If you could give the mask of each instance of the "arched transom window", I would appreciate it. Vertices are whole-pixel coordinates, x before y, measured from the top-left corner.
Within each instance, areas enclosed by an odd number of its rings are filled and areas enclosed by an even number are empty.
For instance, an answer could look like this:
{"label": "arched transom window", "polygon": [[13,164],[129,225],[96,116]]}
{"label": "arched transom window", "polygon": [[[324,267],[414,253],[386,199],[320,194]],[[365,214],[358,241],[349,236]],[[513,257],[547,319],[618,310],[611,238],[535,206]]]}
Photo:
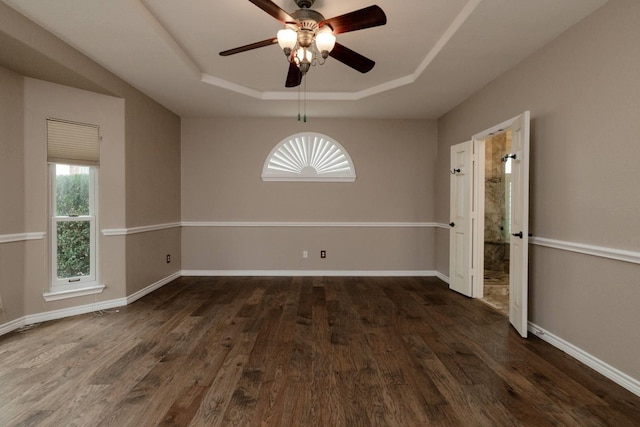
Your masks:
{"label": "arched transom window", "polygon": [[326,135],[312,132],[305,132],[289,136],[276,145],[267,157],[263,167],[262,177],[263,181],[312,181],[335,182],[354,182],[356,177],[355,170],[351,157],[341,144]]}

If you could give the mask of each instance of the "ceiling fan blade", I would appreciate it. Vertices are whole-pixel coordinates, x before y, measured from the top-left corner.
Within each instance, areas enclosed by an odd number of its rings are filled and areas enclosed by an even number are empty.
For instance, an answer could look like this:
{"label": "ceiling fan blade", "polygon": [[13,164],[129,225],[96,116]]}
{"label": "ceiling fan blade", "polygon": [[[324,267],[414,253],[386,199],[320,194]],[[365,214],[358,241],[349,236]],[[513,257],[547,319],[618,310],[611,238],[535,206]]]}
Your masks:
{"label": "ceiling fan blade", "polygon": [[277,38],[272,38],[247,45],[228,50],[218,53],[222,56],[228,56],[247,51],[276,44],[278,43]]}
{"label": "ceiling fan blade", "polygon": [[248,0],[252,3],[257,6],[270,15],[279,21],[284,24],[289,23],[297,23],[298,21],[277,5],[269,0]]}
{"label": "ceiling fan blade", "polygon": [[386,24],[387,20],[384,12],[378,5],[373,5],[368,7],[322,21],[319,26],[330,25],[334,34],[344,33],[369,28]]}
{"label": "ceiling fan blade", "polygon": [[358,71],[362,73],[368,73],[375,65],[374,61],[338,43],[336,43],[333,50],[328,54],[333,58]]}
{"label": "ceiling fan blade", "polygon": [[296,87],[300,85],[302,81],[303,76],[298,66],[294,63],[290,63],[288,72],[286,80],[285,87]]}

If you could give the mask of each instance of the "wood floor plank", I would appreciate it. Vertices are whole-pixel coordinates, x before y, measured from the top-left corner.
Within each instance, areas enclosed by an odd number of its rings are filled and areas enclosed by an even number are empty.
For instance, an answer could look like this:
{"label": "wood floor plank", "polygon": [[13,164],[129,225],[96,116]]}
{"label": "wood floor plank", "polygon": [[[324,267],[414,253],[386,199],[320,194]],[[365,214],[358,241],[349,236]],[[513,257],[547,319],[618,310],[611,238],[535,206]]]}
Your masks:
{"label": "wood floor plank", "polygon": [[275,296],[283,297],[276,287],[270,287],[267,292],[262,292],[260,299],[255,302],[259,309],[250,328],[245,328],[242,332],[255,332],[256,336],[243,371],[234,391],[230,402],[225,412],[224,419],[225,424],[234,425],[250,425],[250,421],[256,412],[264,408],[257,404],[262,394],[266,394],[261,388],[265,377],[268,360],[275,351],[278,344],[273,338],[279,327],[284,307],[280,304],[274,304]]}
{"label": "wood floor plank", "polygon": [[199,386],[192,386],[186,387],[178,394],[178,397],[166,413],[158,425],[163,427],[186,426],[190,423],[201,404],[203,398],[208,389],[207,387]]}
{"label": "wood floor plank", "polygon": [[6,416],[9,414],[0,415],[0,421],[2,425],[13,426],[25,426],[34,427],[39,426],[46,425],[47,421],[54,411],[31,410],[27,410],[20,413],[20,415],[12,419]]}
{"label": "wood floor plank", "polygon": [[[256,334],[243,333],[241,332],[238,337],[237,341],[229,352],[212,383],[191,423],[194,426],[213,426],[224,425],[224,416],[228,406],[233,401],[237,383],[240,379],[244,371],[244,367],[248,360],[250,352],[254,344]],[[236,395],[236,400],[240,397]]]}
{"label": "wood floor plank", "polygon": [[63,425],[122,426],[402,426],[635,426],[640,425],[640,399],[536,337],[524,340],[514,331],[504,316],[482,303],[449,291],[437,278],[403,277],[394,278],[328,277],[183,277],[126,307],[49,322],[0,337],[0,426],[54,426]]}
{"label": "wood floor plank", "polygon": [[297,314],[297,303],[300,291],[299,287],[291,282],[282,285],[283,291],[280,301],[282,312],[278,326],[271,339],[272,343],[268,356],[269,360],[266,364],[263,377],[263,383],[261,387],[261,392],[254,416],[249,425],[280,425],[284,411],[287,387],[289,386],[288,379],[288,370],[293,350],[293,339],[295,331],[295,321]]}

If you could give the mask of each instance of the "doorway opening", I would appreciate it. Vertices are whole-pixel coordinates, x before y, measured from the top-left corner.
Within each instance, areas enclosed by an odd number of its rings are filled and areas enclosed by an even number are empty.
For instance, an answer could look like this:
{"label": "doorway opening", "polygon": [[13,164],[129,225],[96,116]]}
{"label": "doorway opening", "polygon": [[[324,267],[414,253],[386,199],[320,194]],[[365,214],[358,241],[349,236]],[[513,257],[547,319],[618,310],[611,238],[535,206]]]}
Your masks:
{"label": "doorway opening", "polygon": [[471,140],[451,146],[450,171],[450,218],[449,259],[450,267],[449,288],[466,296],[484,299],[485,278],[485,178],[486,148],[496,136],[504,134],[511,142],[510,147],[500,160],[504,165],[505,175],[500,186],[504,185],[505,207],[502,224],[498,221],[498,230],[510,240],[496,240],[504,251],[503,261],[508,260],[508,265],[488,271],[508,272],[508,305],[509,321],[523,338],[528,336],[528,301],[529,187],[529,167],[530,111],[524,113],[473,136]]}
{"label": "doorway opening", "polygon": [[511,152],[512,132],[510,128],[505,131],[492,135],[484,140],[484,166],[483,170],[484,194],[484,241],[482,271],[481,277],[483,289],[481,293],[485,302],[506,315],[509,315],[509,293],[510,253],[511,221],[511,174],[512,158],[508,156]]}

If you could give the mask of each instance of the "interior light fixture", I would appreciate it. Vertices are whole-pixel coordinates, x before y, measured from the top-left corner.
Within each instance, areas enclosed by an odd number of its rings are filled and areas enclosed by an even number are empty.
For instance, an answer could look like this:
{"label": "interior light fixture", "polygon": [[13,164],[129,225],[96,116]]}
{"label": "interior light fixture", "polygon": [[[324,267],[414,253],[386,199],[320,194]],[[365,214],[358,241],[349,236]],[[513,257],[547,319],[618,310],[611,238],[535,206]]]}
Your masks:
{"label": "interior light fixture", "polygon": [[[366,73],[372,70],[375,65],[374,61],[336,42],[336,34],[340,34],[385,25],[387,21],[384,11],[377,5],[370,6],[327,19],[320,13],[311,8],[316,0],[293,0],[299,9],[291,13],[287,12],[271,0],[248,0],[284,25],[275,37],[219,52],[220,56],[229,56],[259,48],[271,46],[277,42],[282,50],[289,64],[285,85],[288,88],[298,87],[298,120],[300,120],[300,85],[304,82],[304,103],[306,112],[306,80],[305,76],[311,66],[324,64],[329,56],[359,72]],[[306,123],[306,113],[304,119]]]}
{"label": "interior light fixture", "polygon": [[336,38],[330,26],[324,24],[321,28],[319,23],[324,21],[324,17],[316,11],[309,9],[300,9],[293,14],[298,21],[294,24],[287,23],[284,28],[277,32],[277,41],[287,59],[290,63],[295,64],[304,76],[312,66],[324,64],[336,42]]}
{"label": "interior light fixture", "polygon": [[361,73],[366,73],[372,70],[375,65],[374,61],[336,42],[336,35],[370,28],[385,25],[387,21],[384,11],[376,4],[327,19],[318,11],[311,9],[316,0],[293,0],[299,9],[289,13],[283,9],[271,0],[248,0],[285,26],[276,35],[278,36],[219,52],[220,56],[228,56],[269,46],[278,43],[289,63],[285,87],[290,88],[300,86],[304,76],[312,66],[324,63],[330,56],[345,65]]}

